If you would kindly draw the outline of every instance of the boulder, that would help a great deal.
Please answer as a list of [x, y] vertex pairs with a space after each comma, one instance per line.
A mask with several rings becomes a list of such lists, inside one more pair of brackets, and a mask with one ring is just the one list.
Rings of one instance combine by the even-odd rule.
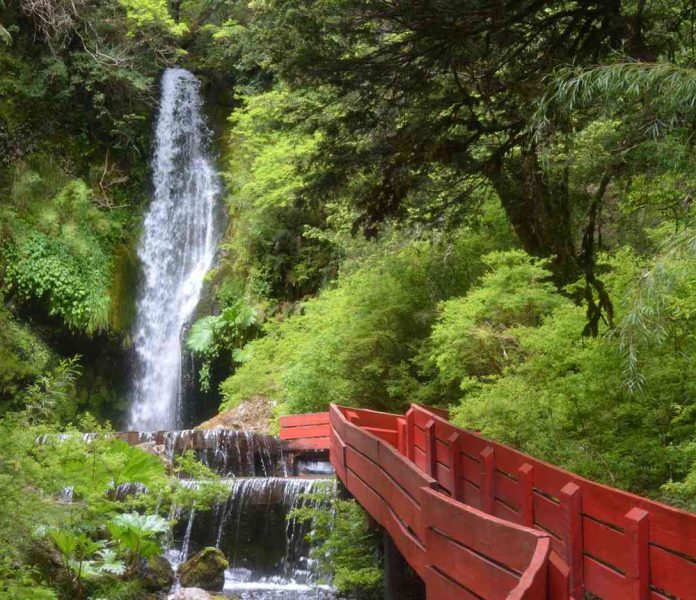
[[168, 596], [168, 600], [212, 600], [212, 596], [206, 591], [200, 588], [192, 587], [187, 588], [180, 588], [174, 593]]
[[148, 559], [143, 565], [140, 572], [140, 578], [145, 589], [153, 592], [170, 589], [175, 579], [175, 574], [169, 562], [164, 556], [158, 556]]
[[196, 587], [211, 591], [219, 591], [223, 589], [224, 585], [224, 571], [229, 565], [223, 554], [219, 549], [211, 547], [206, 547], [180, 566], [178, 570], [179, 580], [182, 586], [187, 587]]

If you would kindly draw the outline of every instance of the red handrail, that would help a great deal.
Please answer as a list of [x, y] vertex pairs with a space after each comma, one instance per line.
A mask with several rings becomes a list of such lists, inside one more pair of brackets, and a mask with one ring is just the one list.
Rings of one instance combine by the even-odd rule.
[[[468, 597], [447, 587], [453, 585], [468, 589], [483, 598], [495, 597], [522, 598], [583, 598], [585, 591], [606, 599], [674, 600], [696, 598], [696, 515], [593, 482], [448, 423], [446, 412], [415, 405], [404, 416], [333, 406], [322, 422], [329, 435], [310, 438], [316, 448], [319, 439], [331, 452], [331, 460], [340, 479], [372, 516], [385, 527], [409, 562], [427, 583], [429, 598]], [[470, 549], [490, 520], [538, 536], [534, 552], [512, 545], [529, 566], [525, 571], [516, 570], [517, 584], [512, 589], [508, 563], [492, 554], [473, 553], [502, 568], [497, 579], [484, 576], [483, 580], [500, 583], [501, 588], [472, 589], [471, 574], [487, 567], [459, 561], [468, 572], [448, 572], [454, 565], [441, 563], [440, 557], [453, 555], [429, 550], [444, 543]], [[285, 430], [316, 426], [322, 417], [298, 415], [280, 426]], [[443, 523], [432, 517], [450, 508], [454, 531], [442, 531]], [[458, 539], [457, 524], [470, 519], [479, 526], [465, 528], [466, 539]]]
[[550, 544], [548, 535], [501, 520], [452, 499], [437, 490], [439, 484], [402, 455], [389, 440], [397, 436], [398, 417], [381, 413], [359, 411], [332, 406], [330, 411], [331, 429], [331, 459], [337, 473], [347, 488], [372, 517], [386, 529], [404, 557], [426, 583], [428, 598], [435, 600], [454, 598], [516, 598], [520, 599], [545, 598], [547, 566]]

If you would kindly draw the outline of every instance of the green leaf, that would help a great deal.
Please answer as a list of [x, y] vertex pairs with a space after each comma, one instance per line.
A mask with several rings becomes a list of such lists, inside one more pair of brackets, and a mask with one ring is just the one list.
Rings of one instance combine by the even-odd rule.
[[187, 348], [196, 355], [204, 355], [213, 350], [215, 343], [215, 332], [220, 319], [216, 316], [208, 316], [196, 321], [192, 327], [187, 340]]

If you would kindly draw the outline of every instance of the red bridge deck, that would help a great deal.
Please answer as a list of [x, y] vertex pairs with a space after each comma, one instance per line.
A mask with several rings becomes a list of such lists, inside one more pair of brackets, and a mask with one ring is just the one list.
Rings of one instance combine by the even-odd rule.
[[299, 449], [330, 449], [331, 461], [339, 478], [368, 513], [388, 531], [397, 547], [426, 584], [428, 600], [473, 599], [582, 599], [587, 592], [605, 599], [696, 600], [696, 515], [593, 482], [450, 424], [444, 411], [413, 405], [405, 416], [332, 406], [329, 413], [281, 417], [281, 438]]

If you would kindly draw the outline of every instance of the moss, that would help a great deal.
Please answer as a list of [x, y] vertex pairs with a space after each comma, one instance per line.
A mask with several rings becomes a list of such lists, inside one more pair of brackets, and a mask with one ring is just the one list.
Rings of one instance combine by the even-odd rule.
[[114, 271], [110, 291], [111, 302], [110, 327], [115, 333], [123, 335], [130, 330], [136, 315], [136, 297], [139, 269], [139, 261], [135, 246], [135, 240], [131, 244], [120, 244], [115, 251]]
[[183, 587], [198, 587], [205, 590], [212, 591], [221, 591], [224, 585], [224, 571], [230, 565], [220, 550], [213, 547], [206, 547], [180, 566], [179, 569], [179, 581]]

